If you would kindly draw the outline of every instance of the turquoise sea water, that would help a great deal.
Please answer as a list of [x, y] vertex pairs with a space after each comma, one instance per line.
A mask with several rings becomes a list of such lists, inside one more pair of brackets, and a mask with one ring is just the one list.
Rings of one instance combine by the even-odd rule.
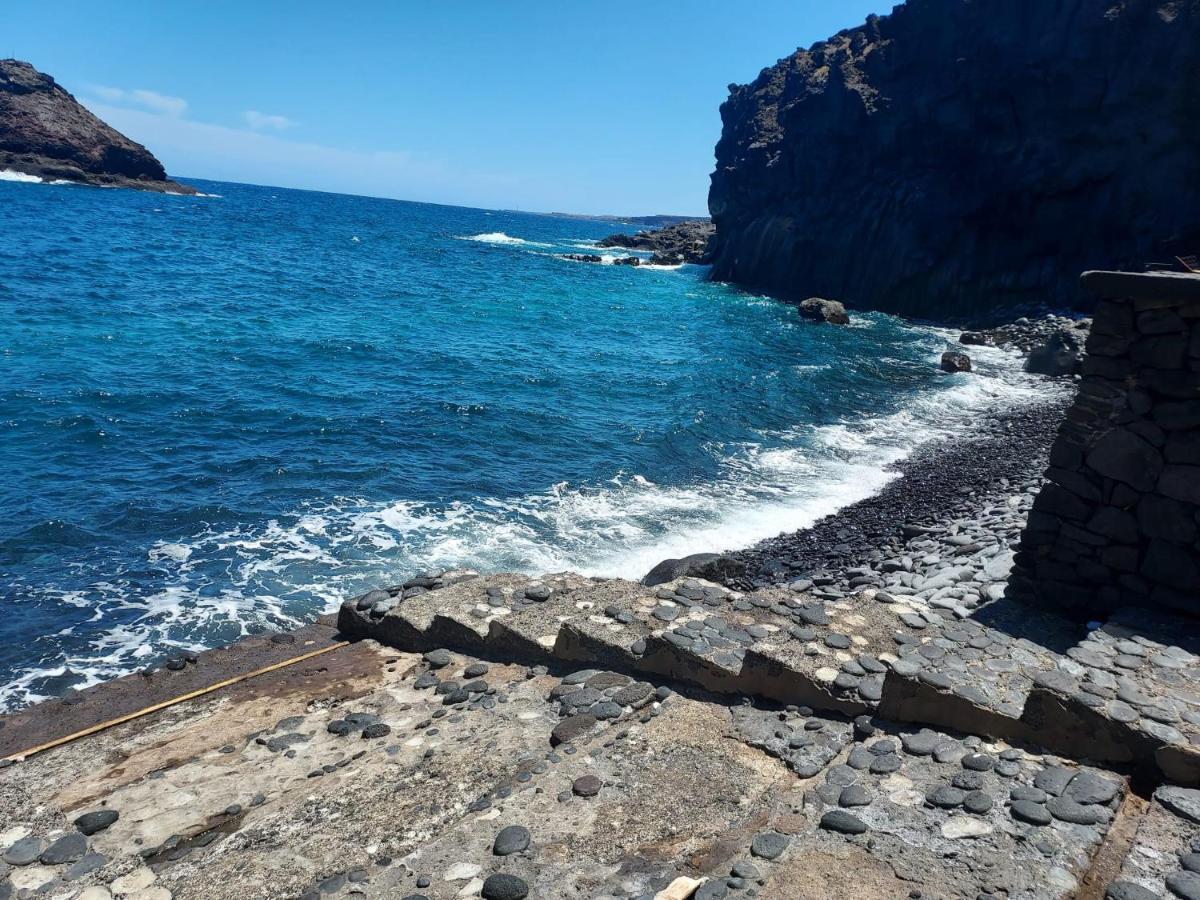
[[799, 526], [876, 490], [890, 477], [882, 468], [923, 440], [961, 430], [988, 407], [1024, 401], [1039, 390], [996, 350], [976, 353], [980, 376], [943, 376], [935, 363], [954, 335], [876, 314], [859, 314], [849, 329], [804, 323], [792, 307], [705, 281], [703, 268], [634, 268], [567, 262], [554, 254], [584, 250], [614, 227], [600, 223], [229, 184], [194, 182], [211, 197], [182, 197], [0, 180], [0, 706], [14, 706], [153, 663], [171, 648], [213, 646], [246, 633], [311, 619], [348, 595], [444, 566], [541, 572], [565, 569], [638, 578], [662, 557], [741, 546]]

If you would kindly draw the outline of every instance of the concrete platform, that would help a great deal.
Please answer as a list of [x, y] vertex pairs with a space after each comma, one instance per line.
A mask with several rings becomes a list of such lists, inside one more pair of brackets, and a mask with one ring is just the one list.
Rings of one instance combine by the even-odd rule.
[[[569, 576], [538, 580], [455, 576], [404, 597], [405, 586], [344, 605], [338, 634], [325, 624], [288, 639], [264, 639], [205, 655], [180, 670], [101, 685], [66, 702], [72, 731], [165, 698], [170, 684], [191, 690], [274, 665], [286, 651], [301, 659], [28, 757], [0, 770], [0, 896], [138, 900], [326, 897], [449, 898], [828, 898], [1166, 898], [1189, 881], [1193, 842], [1200, 836], [1200, 793], [1165, 776], [1162, 752], [1192, 753], [1190, 746], [1154, 738], [1140, 721], [1103, 718], [1114, 732], [1068, 734], [1082, 710], [1101, 717], [1109, 708], [1078, 699], [1058, 674], [1098, 687], [1112, 667], [1135, 673], [1152, 712], [1167, 698], [1190, 712], [1191, 650], [1130, 633], [1127, 618], [1084, 633], [1006, 622], [1003, 607], [966, 621], [863, 594], [825, 604], [781, 589], [745, 595], [688, 579], [657, 588]], [[7, 718], [0, 732], [14, 752], [54, 729], [60, 705], [46, 704]], [[1058, 718], [1039, 724], [1029, 713], [1040, 697], [1063, 705]], [[1092, 752], [1115, 749], [1135, 756], [1108, 764]], [[385, 647], [372, 634], [416, 647]]]

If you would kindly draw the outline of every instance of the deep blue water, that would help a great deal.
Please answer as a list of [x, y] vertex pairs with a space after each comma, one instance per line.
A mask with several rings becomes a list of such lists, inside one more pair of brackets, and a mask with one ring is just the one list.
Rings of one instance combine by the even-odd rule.
[[924, 439], [961, 427], [988, 406], [1020, 400], [1035, 390], [1000, 353], [983, 353], [981, 376], [945, 376], [934, 364], [950, 336], [877, 314], [857, 315], [850, 329], [808, 324], [786, 305], [703, 281], [704, 270], [597, 266], [556, 259], [613, 230], [608, 224], [249, 186], [194, 182], [214, 196], [197, 198], [0, 181], [0, 707], [22, 703], [151, 663], [171, 647], [211, 646], [250, 631], [311, 619], [349, 595], [432, 568], [465, 565], [487, 570], [562, 570], [638, 577], [664, 556], [739, 546], [799, 526], [877, 489], [888, 477], [881, 468]]

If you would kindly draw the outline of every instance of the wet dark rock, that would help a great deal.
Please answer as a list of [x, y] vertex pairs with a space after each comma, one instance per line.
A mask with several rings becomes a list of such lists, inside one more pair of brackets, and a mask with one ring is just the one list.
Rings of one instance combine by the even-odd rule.
[[972, 363], [971, 358], [967, 354], [955, 351], [947, 351], [942, 354], [940, 361], [940, 367], [944, 372], [953, 373], [968, 373], [972, 371]]
[[63, 874], [65, 880], [72, 881], [83, 877], [101, 868], [109, 862], [108, 857], [100, 853], [90, 852], [69, 866]]
[[1172, 893], [1183, 900], [1200, 900], [1200, 875], [1189, 871], [1180, 871], [1168, 875], [1166, 879], [1167, 886]]
[[668, 559], [659, 563], [643, 578], [642, 583], [647, 586], [652, 587], [685, 577], [694, 577], [716, 582], [723, 582], [730, 578], [740, 576], [744, 571], [744, 566], [727, 556], [713, 553], [699, 553], [679, 559]]
[[1172, 812], [1187, 819], [1196, 824], [1200, 824], [1200, 790], [1194, 789], [1168, 786], [1159, 788], [1154, 795], [1155, 799]]
[[452, 661], [452, 657], [449, 651], [445, 649], [435, 649], [424, 654], [425, 661], [434, 669], [439, 669], [448, 666]]
[[1107, 818], [1104, 814], [1105, 808], [1092, 805], [1083, 805], [1065, 797], [1052, 797], [1045, 803], [1045, 808], [1054, 818], [1074, 824], [1092, 825], [1103, 821]]
[[74, 820], [74, 824], [81, 833], [88, 836], [92, 835], [109, 827], [119, 819], [119, 811], [112, 809], [102, 809], [82, 814]]
[[1063, 328], [1056, 331], [1039, 346], [1032, 350], [1025, 363], [1025, 371], [1035, 374], [1058, 377], [1076, 374], [1081, 364], [1083, 353], [1083, 338], [1086, 336], [1076, 329]]
[[1012, 817], [1026, 823], [1039, 826], [1049, 825], [1053, 819], [1045, 806], [1025, 800], [1012, 802], [1010, 809]]
[[1080, 804], [1107, 804], [1117, 796], [1121, 785], [1114, 779], [1104, 777], [1092, 772], [1084, 771], [1075, 775], [1068, 784], [1061, 796]]
[[802, 317], [814, 321], [840, 325], [849, 324], [850, 320], [844, 305], [840, 302], [813, 297], [802, 301], [799, 305], [799, 312]]
[[865, 806], [869, 805], [871, 801], [870, 793], [860, 784], [854, 783], [843, 788], [839, 795], [838, 801], [838, 805], [844, 808], [849, 808]]
[[487, 877], [481, 889], [481, 897], [485, 900], [522, 900], [528, 896], [529, 889], [525, 881], [517, 876], [505, 873], [496, 873]]
[[868, 830], [868, 826], [855, 816], [842, 809], [835, 809], [827, 812], [821, 817], [820, 826], [827, 830], [849, 835], [855, 835], [864, 833]]
[[531, 835], [528, 829], [519, 825], [511, 825], [502, 829], [496, 836], [493, 846], [493, 854], [499, 856], [505, 856], [525, 851], [529, 846], [531, 841]]
[[8, 848], [0, 858], [4, 863], [14, 866], [25, 866], [37, 861], [45, 845], [42, 839], [36, 836], [27, 836], [16, 841]]
[[588, 798], [596, 796], [600, 791], [602, 787], [602, 782], [600, 778], [594, 775], [584, 775], [575, 779], [572, 784], [572, 792], [577, 796]]
[[757, 857], [769, 860], [774, 860], [781, 856], [787, 848], [791, 840], [789, 836], [773, 831], [761, 833], [755, 836], [751, 844], [751, 853]]
[[1106, 890], [1105, 896], [1106, 900], [1163, 900], [1158, 894], [1134, 882], [1119, 880], [1111, 883]]
[[78, 832], [73, 832], [58, 838], [37, 857], [43, 865], [57, 865], [78, 861], [87, 851], [87, 841], [84, 835]]

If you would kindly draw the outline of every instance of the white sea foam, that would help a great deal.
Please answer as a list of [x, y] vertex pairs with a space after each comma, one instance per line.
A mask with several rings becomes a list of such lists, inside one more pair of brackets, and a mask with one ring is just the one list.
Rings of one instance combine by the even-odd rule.
[[[946, 375], [937, 387], [885, 416], [818, 426], [803, 425], [734, 447], [709, 448], [720, 471], [714, 479], [679, 485], [659, 485], [637, 473], [620, 473], [602, 485], [555, 484], [538, 493], [515, 497], [483, 497], [446, 503], [345, 497], [306, 506], [263, 526], [205, 531], [187, 539], [158, 543], [146, 553], [149, 564], [161, 575], [149, 597], [118, 574], [85, 590], [59, 591], [58, 602], [92, 609], [91, 622], [117, 622], [69, 657], [51, 658], [0, 688], [0, 707], [35, 701], [45, 679], [72, 674], [71, 682], [82, 687], [133, 670], [163, 650], [229, 641], [255, 630], [299, 624], [319, 606], [331, 610], [347, 596], [427, 570], [464, 566], [486, 571], [522, 571], [533, 574], [570, 569], [593, 575], [639, 578], [663, 558], [741, 547], [801, 527], [873, 494], [897, 476], [888, 467], [924, 443], [951, 437], [988, 410], [1017, 407], [1069, 388], [1023, 375], [1019, 358], [995, 348], [974, 347], [975, 375]], [[943, 333], [932, 332], [929, 365], [937, 364]]]
[[490, 232], [462, 237], [461, 239], [496, 245], [543, 247], [553, 246], [550, 244], [537, 242], [511, 236], [503, 232]]
[[43, 179], [38, 176], [12, 170], [8, 169], [0, 170], [0, 181], [36, 183], [43, 183]]

